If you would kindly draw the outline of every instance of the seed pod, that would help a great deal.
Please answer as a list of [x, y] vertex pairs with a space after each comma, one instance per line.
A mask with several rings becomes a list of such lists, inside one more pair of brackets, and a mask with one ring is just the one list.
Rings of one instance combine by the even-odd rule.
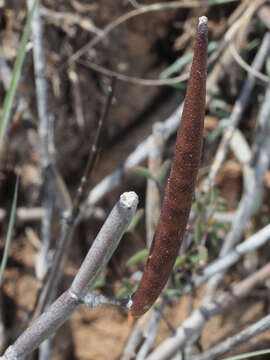
[[203, 16], [199, 19], [198, 32], [190, 75], [181, 122], [178, 130], [176, 144], [174, 159], [167, 187], [160, 217], [142, 278], [137, 290], [132, 296], [132, 303], [130, 308], [132, 316], [139, 316], [145, 313], [153, 304], [160, 294], [167, 282], [177, 256], [184, 236], [192, 202], [200, 161], [203, 136], [205, 105], [206, 83], [207, 52], [208, 38], [207, 18]]

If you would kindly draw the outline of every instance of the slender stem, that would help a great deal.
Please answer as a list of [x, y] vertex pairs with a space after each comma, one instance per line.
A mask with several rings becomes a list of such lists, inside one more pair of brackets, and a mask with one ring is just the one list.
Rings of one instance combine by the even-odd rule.
[[[149, 179], [147, 180], [146, 199], [146, 231], [147, 239], [146, 237], [147, 246], [149, 249], [153, 238], [160, 214], [160, 207], [161, 203], [159, 190], [157, 185], [155, 181]], [[155, 176], [158, 174], [162, 161], [163, 152], [165, 144], [163, 134], [163, 127], [161, 123], [156, 123], [153, 127], [153, 131], [151, 141], [149, 141], [149, 149], [148, 168], [151, 173]]]
[[[264, 129], [264, 139], [260, 142], [260, 146], [257, 145], [254, 150], [258, 153], [255, 154], [256, 160], [255, 164], [250, 166], [249, 169], [248, 186], [246, 186], [237, 210], [235, 216], [234, 221], [230, 230], [224, 241], [220, 252], [220, 256], [224, 256], [238, 243], [239, 243], [242, 237], [247, 223], [250, 219], [253, 213], [254, 205], [260, 197], [259, 194], [263, 181], [265, 175], [269, 167], [270, 161], [270, 127], [269, 123], [270, 109], [270, 85], [267, 90], [264, 102], [263, 102], [259, 116], [259, 123]], [[211, 296], [226, 273], [220, 273], [211, 279], [208, 285], [208, 294]]]
[[113, 97], [115, 88], [115, 79], [116, 78], [112, 77], [108, 90], [105, 106], [104, 106], [99, 120], [97, 129], [94, 141], [91, 147], [90, 155], [88, 159], [84, 174], [81, 180], [81, 183], [78, 189], [77, 194], [75, 198], [73, 207], [72, 212], [72, 218], [74, 219], [77, 217], [81, 203], [84, 198], [89, 191], [89, 178], [95, 164], [98, 154], [100, 150], [100, 143], [102, 131], [109, 112]]
[[70, 288], [66, 291], [43, 313], [38, 318], [29, 328], [25, 330], [19, 338], [6, 351], [4, 355], [7, 360], [18, 360], [22, 359], [40, 345], [43, 341], [54, 333], [71, 315], [81, 303], [81, 299], [85, 296], [94, 284], [98, 276], [103, 270], [110, 259], [131, 219], [135, 214], [138, 202], [138, 196], [133, 192], [121, 194], [120, 199], [113, 209], [100, 231], [78, 272]]
[[[234, 105], [232, 112], [230, 116], [228, 128], [226, 130], [221, 141], [210, 170], [207, 181], [204, 185], [207, 192], [210, 187], [214, 185], [217, 174], [226, 156], [231, 138], [235, 130], [248, 103], [249, 98], [256, 81], [254, 75], [249, 73], [247, 78], [240, 92], [239, 98], [237, 100]], [[251, 65], [255, 70], [259, 71], [263, 65], [266, 57], [269, 51], [270, 45], [270, 33], [266, 33], [263, 40], [259, 50], [256, 55]]]
[[72, 239], [73, 233], [80, 220], [82, 200], [83, 200], [89, 190], [88, 188], [90, 175], [95, 163], [99, 148], [100, 139], [105, 120], [106, 120], [112, 100], [114, 88], [114, 79], [112, 79], [108, 92], [106, 103], [104, 107], [98, 124], [98, 128], [94, 142], [92, 146], [84, 173], [72, 207], [71, 214], [64, 225], [62, 233], [57, 243], [57, 247], [55, 253], [52, 266], [48, 280], [44, 289], [41, 295], [36, 314], [40, 314], [54, 299], [57, 288], [62, 276], [64, 267], [67, 259], [67, 255]]
[[191, 360], [211, 360], [220, 359], [220, 356], [234, 349], [235, 347], [248, 341], [254, 337], [270, 329], [270, 315], [268, 315], [241, 332], [227, 339], [221, 343], [217, 345], [211, 349], [200, 355], [191, 357]]
[[[199, 334], [204, 325], [215, 316], [229, 308], [238, 301], [249, 294], [253, 288], [264, 282], [269, 277], [270, 271], [270, 264], [268, 264], [242, 281], [236, 284], [228, 291], [222, 293], [213, 299], [207, 301], [196, 309], [178, 328], [175, 335], [161, 343], [150, 355], [147, 360], [166, 360], [170, 358], [178, 351], [184, 348], [186, 344], [190, 342], [194, 336]], [[206, 356], [202, 358], [209, 360]]]
[[[117, 186], [118, 186], [126, 173], [131, 168], [137, 165], [146, 159], [148, 156], [149, 141], [151, 141], [152, 135], [150, 135], [136, 147], [134, 151], [128, 156], [123, 165], [110, 174], [106, 176], [103, 180], [90, 191], [88, 198], [85, 202], [84, 205], [85, 208], [90, 207], [95, 204], [105, 195]], [[179, 119], [181, 119], [183, 108], [183, 103], [182, 102], [173, 113], [173, 114], [166, 119], [163, 124], [163, 132], [164, 140], [166, 140], [174, 133], [175, 133], [179, 125]]]
[[[71, 291], [79, 297], [79, 298], [85, 296], [92, 287], [103, 270], [117, 247], [121, 238], [124, 233], [129, 222], [135, 214], [136, 209], [138, 202], [138, 196], [133, 192], [121, 194], [120, 200], [113, 209], [109, 217], [110, 221], [106, 221], [83, 262], [71, 286]], [[124, 223], [122, 219], [126, 219]]]

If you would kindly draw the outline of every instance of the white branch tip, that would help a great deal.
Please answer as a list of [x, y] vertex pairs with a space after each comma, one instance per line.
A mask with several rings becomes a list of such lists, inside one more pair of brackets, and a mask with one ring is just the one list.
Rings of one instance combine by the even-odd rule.
[[209, 19], [205, 16], [201, 16], [200, 18], [199, 16], [199, 22], [198, 26], [202, 25], [203, 24], [207, 24], [208, 20]]
[[135, 192], [131, 191], [132, 192], [127, 192], [123, 193], [120, 197], [120, 204], [124, 207], [129, 208], [127, 209], [132, 208], [137, 206], [139, 201], [137, 194]]

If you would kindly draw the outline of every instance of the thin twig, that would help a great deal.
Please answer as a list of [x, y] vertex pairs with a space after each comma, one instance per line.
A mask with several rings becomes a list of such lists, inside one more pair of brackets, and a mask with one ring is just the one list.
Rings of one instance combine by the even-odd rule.
[[[208, 6], [209, 4], [207, 1], [198, 3], [189, 1], [185, 2], [186, 1], [170, 1], [166, 3], [158, 3], [141, 7], [133, 10], [119, 17], [115, 20], [109, 23], [103, 30], [103, 32], [92, 39], [85, 45], [75, 53], [68, 59], [68, 62], [76, 61], [84, 54], [94, 47], [100, 42], [114, 29], [123, 23], [127, 21], [136, 16], [150, 12], [175, 9], [180, 8], [192, 8], [202, 6]], [[61, 68], [64, 66], [62, 64]]]
[[[89, 194], [88, 198], [85, 202], [85, 208], [90, 207], [95, 204], [107, 193], [116, 187], [121, 181], [128, 170], [129, 169], [137, 165], [146, 159], [148, 155], [148, 150], [149, 146], [148, 143], [152, 137], [152, 135], [150, 135], [138, 145], [132, 153], [128, 156], [123, 165], [110, 174], [105, 177], [100, 183], [93, 188]], [[173, 114], [166, 119], [163, 124], [163, 130], [164, 140], [166, 140], [177, 130], [179, 123], [179, 119], [181, 119], [183, 104], [180, 104]]]
[[[38, 269], [40, 269], [38, 277], [42, 279], [48, 271], [49, 261], [49, 253], [51, 241], [51, 230], [53, 209], [54, 205], [55, 191], [48, 169], [52, 164], [52, 154], [53, 144], [49, 144], [52, 137], [50, 133], [53, 127], [50, 121], [48, 107], [48, 86], [45, 74], [45, 58], [43, 40], [43, 34], [38, 4], [37, 6], [33, 16], [33, 20], [31, 26], [32, 31], [33, 49], [34, 68], [35, 74], [36, 97], [39, 123], [38, 129], [40, 141], [39, 155], [43, 181], [43, 199], [44, 215], [42, 219], [42, 241], [41, 256], [38, 257], [39, 261]], [[27, 0], [28, 11], [30, 12], [33, 5], [33, 0]]]
[[82, 100], [80, 86], [78, 74], [77, 75], [75, 64], [71, 64], [68, 70], [68, 75], [71, 82], [72, 92], [73, 96], [72, 96], [75, 115], [76, 121], [80, 129], [83, 129], [85, 125], [85, 121], [84, 117]]
[[136, 351], [142, 340], [145, 327], [146, 327], [149, 319], [150, 313], [146, 313], [141, 317], [137, 320], [134, 326], [126, 344], [124, 348], [123, 353], [121, 357], [121, 360], [130, 360], [136, 357]]
[[248, 341], [254, 337], [270, 329], [270, 315], [268, 315], [241, 332], [229, 338], [223, 342], [217, 345], [211, 349], [200, 355], [191, 357], [191, 360], [210, 360], [219, 359], [221, 355], [225, 354], [227, 352], [231, 351], [239, 345], [244, 343]]
[[106, 120], [108, 116], [109, 111], [112, 101], [114, 93], [115, 87], [115, 77], [111, 77], [111, 82], [108, 88], [108, 92], [105, 105], [102, 110], [102, 113], [97, 126], [97, 129], [93, 143], [90, 150], [90, 155], [82, 178], [81, 179], [81, 183], [78, 189], [74, 202], [72, 210], [72, 215], [71, 215], [74, 219], [78, 216], [79, 208], [83, 200], [87, 195], [89, 191], [89, 181], [90, 175], [94, 167], [98, 154], [100, 150], [100, 146], [101, 134]]
[[[191, 281], [196, 288], [213, 276], [218, 273], [222, 273], [230, 267], [235, 264], [246, 254], [254, 251], [265, 245], [270, 239], [270, 225], [267, 225], [259, 231], [237, 246], [226, 255], [215, 260], [211, 263], [205, 267], [200, 275], [195, 274], [191, 276]], [[186, 293], [191, 291], [191, 287], [188, 283], [182, 290], [181, 293]]]
[[144, 360], [147, 356], [151, 350], [154, 344], [159, 328], [161, 319], [163, 318], [163, 311], [168, 302], [168, 300], [167, 299], [163, 299], [163, 301], [161, 305], [158, 310], [152, 309], [148, 323], [144, 330], [144, 333], [143, 333], [145, 340], [139, 350], [136, 357], [136, 360]]
[[[270, 276], [270, 264], [268, 264], [241, 282], [234, 285], [229, 291], [222, 293], [212, 300], [209, 300], [197, 308], [178, 328], [175, 335], [161, 343], [150, 355], [147, 360], [166, 360], [170, 358], [178, 351], [186, 346], [186, 344], [190, 342], [195, 335], [198, 335], [203, 327], [212, 317], [217, 315], [229, 308], [242, 298], [248, 295], [254, 287], [263, 282]], [[205, 357], [204, 359], [209, 359]]]
[[[146, 239], [147, 247], [150, 248], [160, 213], [160, 209], [161, 203], [160, 195], [158, 187], [154, 180], [149, 179], [147, 180], [146, 199]], [[153, 127], [153, 131], [151, 140], [149, 143], [149, 149], [148, 168], [151, 173], [156, 176], [160, 170], [165, 142], [164, 143], [163, 131], [163, 127], [162, 123], [156, 123]]]
[[101, 115], [98, 126], [98, 128], [94, 142], [91, 149], [85, 171], [75, 198], [71, 213], [67, 220], [64, 224], [62, 233], [57, 243], [57, 245], [50, 274], [46, 285], [41, 295], [38, 308], [36, 314], [41, 313], [52, 301], [55, 295], [57, 288], [62, 276], [73, 234], [76, 227], [80, 220], [81, 210], [81, 203], [89, 189], [88, 188], [90, 175], [95, 163], [98, 152], [101, 133], [102, 128], [107, 117], [113, 94], [113, 85], [114, 81], [112, 80], [111, 86], [108, 93], [106, 103]]
[[[240, 92], [240, 96], [236, 101], [229, 119], [229, 124], [225, 132], [221, 141], [210, 170], [205, 186], [206, 192], [215, 182], [216, 176], [226, 156], [230, 140], [240, 120], [244, 110], [248, 104], [248, 100], [256, 80], [254, 76], [250, 72]], [[268, 55], [270, 47], [270, 33], [266, 33], [263, 40], [259, 50], [256, 55], [252, 63], [251, 67], [257, 70], [257, 71], [262, 67], [266, 57]]]
[[[220, 256], [224, 256], [241, 240], [247, 223], [250, 219], [253, 213], [254, 203], [258, 201], [258, 197], [263, 181], [265, 175], [268, 169], [270, 162], [270, 127], [269, 123], [270, 111], [270, 87], [268, 87], [264, 101], [259, 116], [259, 122], [264, 130], [264, 139], [260, 141], [261, 145], [254, 150], [257, 151], [255, 164], [249, 167], [248, 183], [245, 187], [245, 191], [238, 206], [232, 226], [223, 244], [220, 252]], [[211, 296], [221, 281], [225, 274], [221, 273], [212, 278], [209, 282], [207, 291], [209, 296]]]
[[54, 333], [71, 315], [81, 303], [81, 299], [85, 297], [93, 285], [99, 275], [104, 269], [117, 246], [129, 223], [136, 211], [138, 200], [137, 196], [133, 191], [122, 195], [107, 219], [90, 249], [73, 282], [70, 288], [63, 293], [30, 327], [26, 329], [16, 341], [5, 352], [4, 357], [9, 360], [17, 360], [22, 359], [40, 345], [43, 341]]
[[167, 79], [148, 79], [131, 76], [126, 75], [106, 68], [100, 65], [96, 64], [89, 60], [82, 60], [80, 59], [76, 61], [82, 65], [106, 76], [113, 76], [118, 80], [126, 82], [131, 84], [147, 86], [165, 86], [169, 85], [178, 84], [185, 81], [189, 79], [189, 73], [185, 73], [175, 77]]
[[250, 74], [251, 74], [256, 78], [262, 81], [267, 84], [269, 84], [270, 80], [270, 77], [258, 71], [251, 66], [241, 57], [237, 51], [233, 42], [230, 42], [229, 45], [229, 49], [234, 59], [238, 64], [241, 67], [247, 72]]
[[[100, 199], [119, 184], [129, 168], [136, 166], [147, 158], [148, 154], [148, 142], [151, 141], [151, 135], [140, 143], [130, 155], [128, 156], [123, 165], [107, 176], [98, 184], [92, 189], [85, 204], [86, 208], [97, 203]], [[164, 140], [167, 140], [176, 130], [178, 126], [178, 122], [181, 117], [183, 104], [180, 104], [173, 114], [164, 121]], [[257, 69], [260, 69], [269, 50], [270, 40], [269, 34], [266, 34], [259, 50], [255, 58], [252, 66]], [[217, 155], [210, 172], [209, 179], [209, 183], [213, 182], [223, 160], [223, 154]], [[230, 118], [234, 121], [232, 117], [236, 118], [236, 124], [238, 122], [243, 110], [243, 107], [239, 99], [236, 104], [233, 112]], [[252, 88], [254, 80], [252, 76], [249, 75], [246, 87], [247, 89]], [[211, 87], [208, 78], [207, 83], [207, 88]], [[223, 153], [223, 146], [221, 146], [219, 153]], [[229, 142], [225, 136], [224, 142]], [[233, 123], [231, 132], [235, 127]], [[220, 156], [222, 157], [220, 162]]]
[[73, 25], [77, 25], [81, 27], [82, 29], [91, 33], [98, 35], [102, 34], [102, 30], [101, 30], [95, 26], [92, 20], [87, 17], [84, 17], [79, 15], [74, 12], [73, 13], [69, 12], [58, 12], [48, 8], [41, 6], [40, 8], [40, 12], [41, 16], [45, 17], [47, 21], [51, 22], [60, 26], [65, 29], [69, 28]]

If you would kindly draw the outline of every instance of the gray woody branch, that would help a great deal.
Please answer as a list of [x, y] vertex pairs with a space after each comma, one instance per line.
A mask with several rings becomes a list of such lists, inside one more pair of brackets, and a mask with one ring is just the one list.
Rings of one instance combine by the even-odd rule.
[[225, 340], [225, 341], [214, 347], [210, 350], [200, 355], [191, 357], [191, 360], [209, 360], [220, 359], [220, 356], [231, 350], [237, 346], [246, 342], [252, 338], [270, 329], [270, 315], [268, 315], [246, 329], [235, 335]]
[[[258, 202], [259, 195], [262, 188], [264, 177], [269, 167], [270, 161], [270, 128], [269, 124], [270, 108], [270, 86], [268, 86], [264, 102], [263, 102], [259, 117], [259, 130], [258, 135], [261, 135], [260, 128], [261, 126], [263, 135], [259, 139], [255, 141], [255, 148], [253, 152], [255, 159], [255, 164], [251, 164], [248, 170], [249, 170], [248, 183], [243, 194], [237, 210], [230, 230], [224, 241], [220, 252], [220, 256], [224, 256], [238, 243], [239, 243], [243, 234], [247, 223], [253, 214], [254, 205]], [[225, 274], [219, 274], [211, 279], [208, 285], [208, 292], [211, 296], [223, 278]]]
[[130, 221], [134, 215], [138, 204], [138, 198], [135, 192], [129, 192], [121, 195], [120, 199], [114, 207], [95, 240], [80, 268], [70, 288], [63, 293], [29, 328], [25, 330], [15, 343], [8, 348], [1, 360], [20, 360], [29, 354], [58, 329], [71, 315], [84, 300], [83, 299], [94, 284], [97, 278], [103, 270], [117, 247]]
[[[154, 350], [154, 351], [146, 360], [165, 360], [170, 358], [180, 350], [192, 339], [194, 335], [198, 335], [203, 327], [212, 317], [217, 315], [226, 310], [242, 298], [248, 295], [253, 288], [267, 279], [270, 273], [270, 264], [267, 264], [261, 269], [236, 285], [230, 290], [221, 294], [212, 300], [209, 300], [195, 310], [178, 328], [174, 336], [166, 340]], [[206, 354], [209, 355], [213, 353], [220, 355], [224, 353], [211, 350], [205, 353], [205, 356], [192, 357], [192, 360], [211, 360], [217, 357], [207, 357]], [[226, 347], [220, 345], [219, 349], [228, 349], [228, 343], [233, 344], [229, 339], [225, 341]], [[268, 328], [270, 326], [268, 318], [267, 324]]]

